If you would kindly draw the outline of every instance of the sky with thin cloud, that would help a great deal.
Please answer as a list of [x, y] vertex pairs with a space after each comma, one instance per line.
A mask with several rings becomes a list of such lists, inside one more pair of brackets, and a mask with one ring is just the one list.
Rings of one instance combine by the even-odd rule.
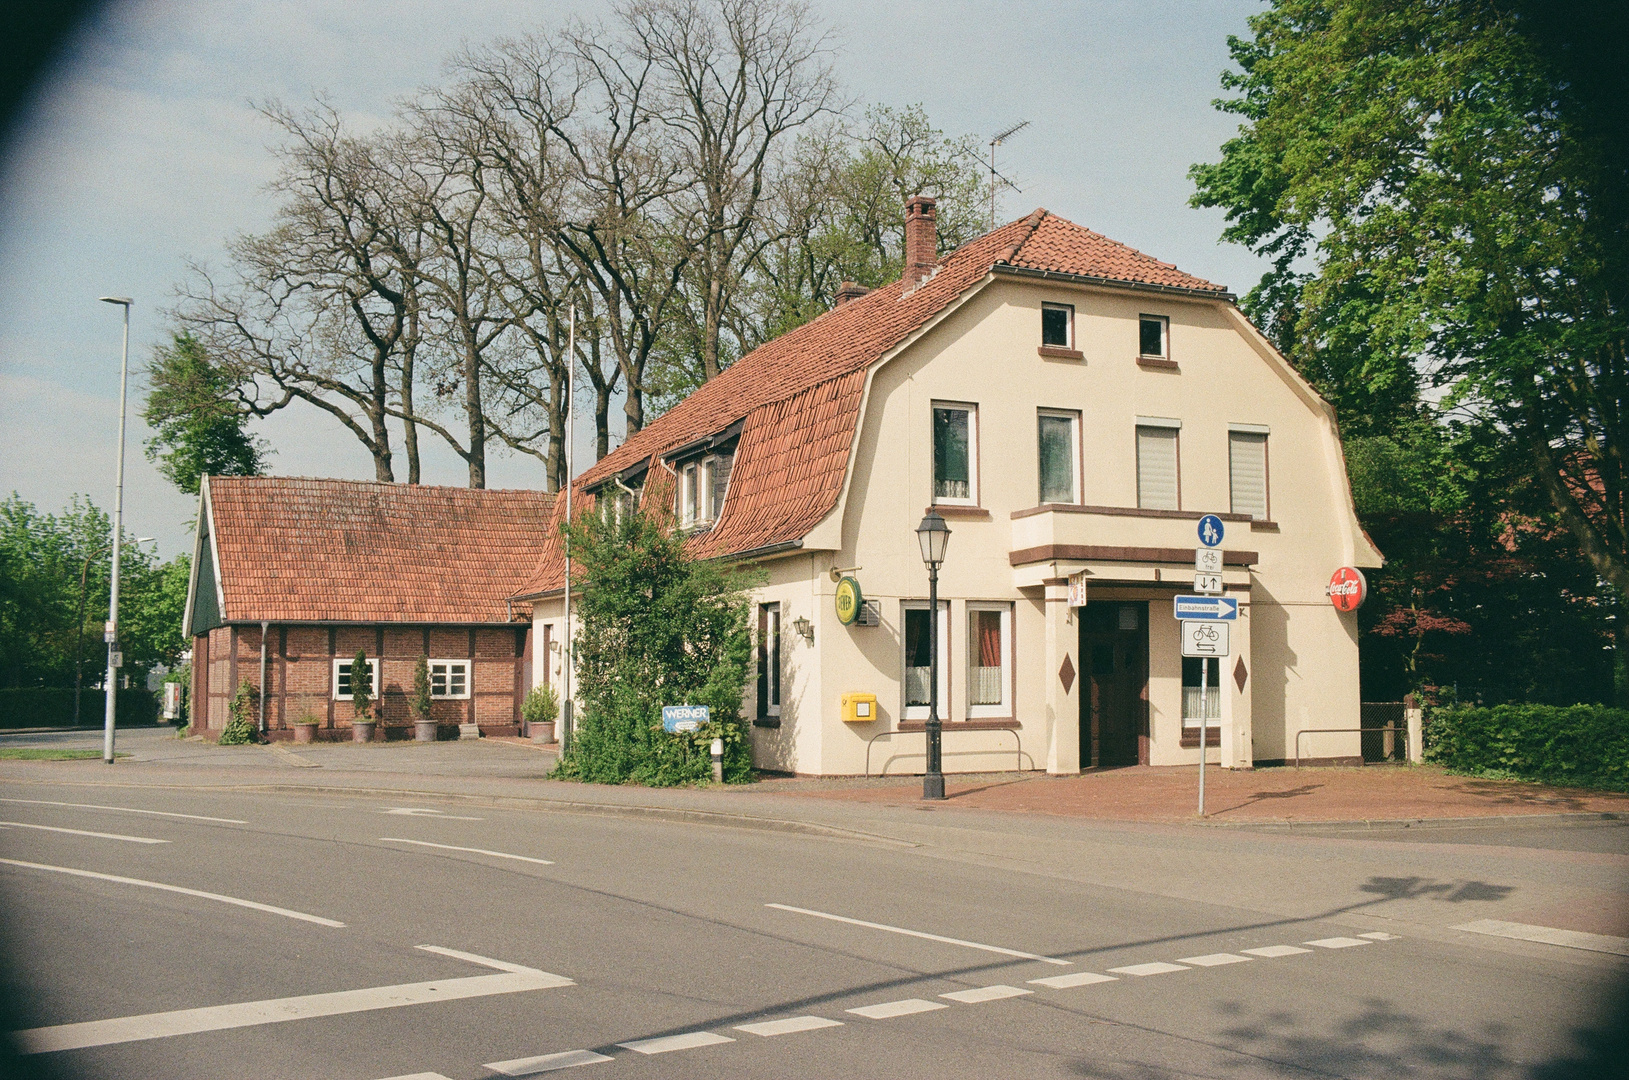
[[[125, 515], [132, 534], [156, 537], [163, 556], [189, 550], [197, 500], [177, 493], [142, 455], [141, 368], [170, 331], [164, 314], [190, 261], [219, 266], [227, 239], [266, 228], [276, 204], [264, 189], [275, 173], [271, 130], [253, 106], [273, 99], [297, 105], [320, 93], [359, 127], [385, 122], [396, 100], [441, 80], [445, 58], [459, 47], [605, 15], [601, 0], [306, 0], [121, 0], [81, 27], [18, 121], [0, 169], [0, 496], [15, 491], [44, 512], [57, 512], [76, 492], [112, 509], [118, 421], [119, 310], [96, 300], [107, 293], [134, 297]], [[1230, 0], [898, 3], [893, 0], [816, 0], [812, 10], [832, 28], [837, 72], [857, 104], [920, 105], [946, 134], [987, 137], [1021, 119], [1032, 123], [1001, 150], [1000, 168], [1022, 189], [1002, 194], [1003, 220], [1044, 207], [1243, 294], [1265, 269], [1250, 253], [1220, 242], [1221, 214], [1188, 208], [1190, 164], [1215, 158], [1238, 121], [1213, 109], [1229, 33], [1243, 35], [1258, 3]], [[372, 479], [372, 461], [356, 439], [314, 408], [297, 405], [256, 426], [275, 450], [269, 466], [277, 474]], [[493, 455], [488, 480], [493, 487], [538, 487], [542, 466], [532, 458]], [[465, 467], [450, 451], [425, 443], [426, 483], [463, 484]]]

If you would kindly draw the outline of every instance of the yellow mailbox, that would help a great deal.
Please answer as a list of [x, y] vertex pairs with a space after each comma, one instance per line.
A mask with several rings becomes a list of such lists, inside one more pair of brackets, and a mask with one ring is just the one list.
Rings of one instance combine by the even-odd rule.
[[876, 694], [861, 692], [851, 692], [842, 695], [843, 720], [848, 723], [865, 723], [878, 719]]

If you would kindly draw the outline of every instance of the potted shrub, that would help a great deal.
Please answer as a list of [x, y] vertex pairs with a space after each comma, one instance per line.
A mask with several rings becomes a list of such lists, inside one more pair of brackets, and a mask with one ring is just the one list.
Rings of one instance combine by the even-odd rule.
[[548, 743], [555, 742], [555, 724], [559, 706], [557, 694], [551, 685], [544, 684], [532, 688], [524, 699], [522, 707], [522, 717], [526, 724], [528, 734], [534, 741]]
[[308, 709], [294, 722], [293, 728], [294, 734], [294, 743], [299, 744], [309, 744], [314, 743], [317, 731], [321, 723], [318, 717]]
[[350, 682], [354, 714], [352, 724], [352, 737], [354, 742], [369, 742], [374, 736], [376, 721], [370, 698], [370, 681], [367, 676], [368, 664], [365, 650], [359, 649], [352, 661]]
[[417, 742], [432, 742], [436, 740], [438, 732], [437, 724], [432, 715], [432, 697], [428, 661], [427, 656], [421, 656], [415, 665], [414, 686], [408, 702], [414, 725], [414, 737]]

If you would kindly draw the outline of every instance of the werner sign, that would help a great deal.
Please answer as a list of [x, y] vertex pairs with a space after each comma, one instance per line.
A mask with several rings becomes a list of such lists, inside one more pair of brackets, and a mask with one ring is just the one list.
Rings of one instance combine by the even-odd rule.
[[694, 731], [709, 721], [710, 715], [708, 706], [681, 705], [677, 706], [663, 706], [662, 717], [664, 730], [670, 733]]

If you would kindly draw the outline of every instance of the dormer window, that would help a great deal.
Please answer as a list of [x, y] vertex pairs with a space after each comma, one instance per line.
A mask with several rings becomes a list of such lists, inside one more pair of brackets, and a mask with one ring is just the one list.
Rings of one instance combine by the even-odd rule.
[[703, 458], [690, 461], [681, 466], [679, 472], [679, 515], [681, 527], [697, 527], [712, 520], [711, 477], [711, 458]]
[[722, 513], [733, 465], [735, 450], [743, 425], [741, 420], [716, 436], [696, 441], [679, 448], [666, 457], [676, 473], [676, 515], [682, 529], [704, 529], [716, 522]]

